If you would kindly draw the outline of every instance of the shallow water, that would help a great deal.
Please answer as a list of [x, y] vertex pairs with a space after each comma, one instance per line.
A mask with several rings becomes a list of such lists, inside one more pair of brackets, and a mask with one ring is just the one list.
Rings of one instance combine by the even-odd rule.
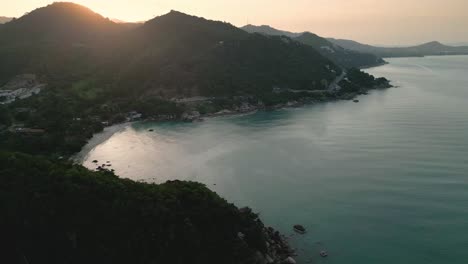
[[[298, 250], [300, 263], [377, 263], [381, 264], [414, 263], [468, 263], [468, 56], [391, 59], [389, 65], [366, 70], [372, 74], [389, 78], [398, 88], [372, 92], [359, 98], [360, 102], [342, 101], [271, 112], [260, 112], [251, 115], [210, 119], [201, 123], [139, 123], [120, 127], [96, 138], [78, 157], [90, 169], [97, 167], [91, 162], [96, 159], [103, 163], [110, 161], [117, 174], [137, 180], [160, 182], [175, 179], [201, 181], [237, 206], [250, 206], [261, 214], [263, 221], [286, 234], [292, 234], [293, 224], [301, 224], [309, 228], [305, 236], [292, 235], [291, 242]], [[327, 249], [330, 255], [327, 259], [321, 259], [317, 253], [322, 249]]]

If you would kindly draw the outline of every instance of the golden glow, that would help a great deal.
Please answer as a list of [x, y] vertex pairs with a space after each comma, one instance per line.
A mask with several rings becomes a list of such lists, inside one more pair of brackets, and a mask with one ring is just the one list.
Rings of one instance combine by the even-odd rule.
[[[286, 1], [268, 0], [120, 0], [74, 0], [74, 2], [84, 5], [107, 17], [128, 21], [138, 21], [147, 20], [167, 12], [172, 9], [211, 19], [226, 21], [240, 27], [248, 23], [259, 25], [267, 24], [281, 29], [300, 32], [305, 31], [310, 31], [323, 36], [353, 39], [373, 44], [412, 44], [435, 40], [446, 42], [468, 42], [468, 0], [462, 0], [314, 0], [290, 0]], [[0, 15], [7, 16], [20, 16], [24, 13], [38, 7], [44, 6], [54, 1], [48, 0], [0, 0]]]

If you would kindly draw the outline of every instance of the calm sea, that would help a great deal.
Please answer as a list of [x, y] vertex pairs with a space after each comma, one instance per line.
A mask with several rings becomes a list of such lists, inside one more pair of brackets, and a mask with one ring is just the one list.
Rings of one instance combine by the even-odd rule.
[[[375, 264], [407, 263], [412, 264], [468, 264], [468, 56], [436, 57], [391, 59], [389, 65], [366, 70], [374, 75], [388, 77], [397, 88], [373, 92], [359, 98], [360, 102], [342, 101], [271, 112], [264, 112], [243, 116], [215, 118], [199, 123], [140, 123], [112, 128], [94, 138], [79, 156], [80, 161], [91, 169], [96, 168], [92, 161], [96, 159], [103, 163], [109, 160], [120, 177], [157, 182], [177, 179], [201, 182], [238, 206], [249, 206], [259, 213], [264, 222], [291, 236], [291, 242], [300, 255], [298, 263]], [[305, 236], [293, 235], [292, 228], [293, 224], [302, 224], [309, 230]], [[331, 255], [326, 259], [320, 258], [318, 252], [324, 248]]]

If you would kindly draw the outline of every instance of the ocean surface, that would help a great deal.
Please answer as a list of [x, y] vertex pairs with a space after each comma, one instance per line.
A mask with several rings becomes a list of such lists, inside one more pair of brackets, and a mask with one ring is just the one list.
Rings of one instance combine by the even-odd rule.
[[[468, 263], [468, 56], [445, 56], [439, 57], [389, 59], [390, 64], [366, 70], [374, 75], [388, 77], [397, 88], [375, 91], [358, 98], [361, 102], [339, 101], [271, 112], [259, 112], [251, 115], [213, 118], [200, 123], [137, 123], [112, 127], [93, 138], [78, 157], [79, 161], [92, 170], [97, 167], [91, 162], [96, 159], [103, 163], [110, 161], [117, 174], [124, 177], [158, 183], [176, 179], [202, 182], [238, 207], [249, 206], [259, 213], [266, 225], [271, 225], [290, 237], [291, 244], [298, 250], [298, 263], [373, 264], [464, 264]], [[309, 230], [306, 235], [294, 235], [291, 227], [295, 224], [302, 224]], [[323, 260], [319, 255], [321, 249], [329, 251], [329, 257]]]

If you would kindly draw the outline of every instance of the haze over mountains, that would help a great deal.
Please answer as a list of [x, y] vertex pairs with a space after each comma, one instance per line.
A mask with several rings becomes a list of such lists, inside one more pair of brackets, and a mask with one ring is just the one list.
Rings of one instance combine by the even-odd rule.
[[[381, 47], [364, 44], [352, 40], [328, 38], [327, 39], [321, 38], [315, 35], [315, 42], [319, 42], [326, 47], [340, 47], [349, 51], [353, 51], [365, 54], [371, 54], [380, 58], [391, 57], [416, 57], [434, 55], [463, 55], [468, 54], [468, 46], [463, 46], [464, 43], [460, 43], [456, 46], [448, 46], [436, 41], [431, 42], [420, 45], [407, 47]], [[268, 35], [282, 35], [294, 38], [304, 43], [312, 43], [312, 33], [296, 33], [275, 29], [267, 25], [259, 26], [247, 25], [242, 28], [249, 32], [256, 32]], [[342, 55], [339, 57], [346, 57], [346, 55]], [[321, 47], [316, 44], [316, 48]], [[339, 62], [335, 58], [334, 62]], [[330, 45], [331, 42], [335, 45]], [[335, 52], [339, 52], [336, 49]], [[359, 67], [359, 65], [353, 65]]]
[[3, 24], [8, 22], [12, 20], [14, 18], [8, 17], [0, 16], [0, 24]]
[[345, 48], [356, 51], [374, 54], [381, 57], [418, 57], [434, 55], [464, 55], [468, 54], [468, 46], [451, 46], [445, 45], [437, 41], [435, 41], [415, 46], [407, 47], [379, 47], [363, 44], [355, 41], [342, 39], [337, 39], [329, 38], [330, 41]]
[[279, 30], [266, 25], [260, 26], [248, 25], [241, 28], [250, 33], [258, 33], [266, 35], [279, 36], [287, 36], [299, 42], [310, 46], [324, 56], [328, 58], [338, 65], [344, 68], [354, 68], [352, 67], [360, 68], [380, 65], [385, 63], [383, 59], [377, 56], [368, 53], [358, 52], [343, 48], [315, 34], [309, 32], [297, 33]]
[[136, 93], [147, 92], [174, 95], [180, 94], [195, 95], [250, 93], [262, 93], [276, 86], [304, 89], [324, 89], [323, 81], [332, 81], [341, 69], [309, 46], [300, 44], [284, 37], [276, 37], [251, 34], [229, 24], [196, 17], [173, 11], [168, 14], [153, 19], [143, 24], [131, 27], [113, 22], [86, 8], [72, 3], [55, 3], [46, 7], [37, 9], [18, 19], [0, 27], [0, 83], [4, 83], [20, 73], [34, 73], [51, 82], [63, 85], [70, 84], [85, 80], [99, 84], [94, 89], [125, 93]]

